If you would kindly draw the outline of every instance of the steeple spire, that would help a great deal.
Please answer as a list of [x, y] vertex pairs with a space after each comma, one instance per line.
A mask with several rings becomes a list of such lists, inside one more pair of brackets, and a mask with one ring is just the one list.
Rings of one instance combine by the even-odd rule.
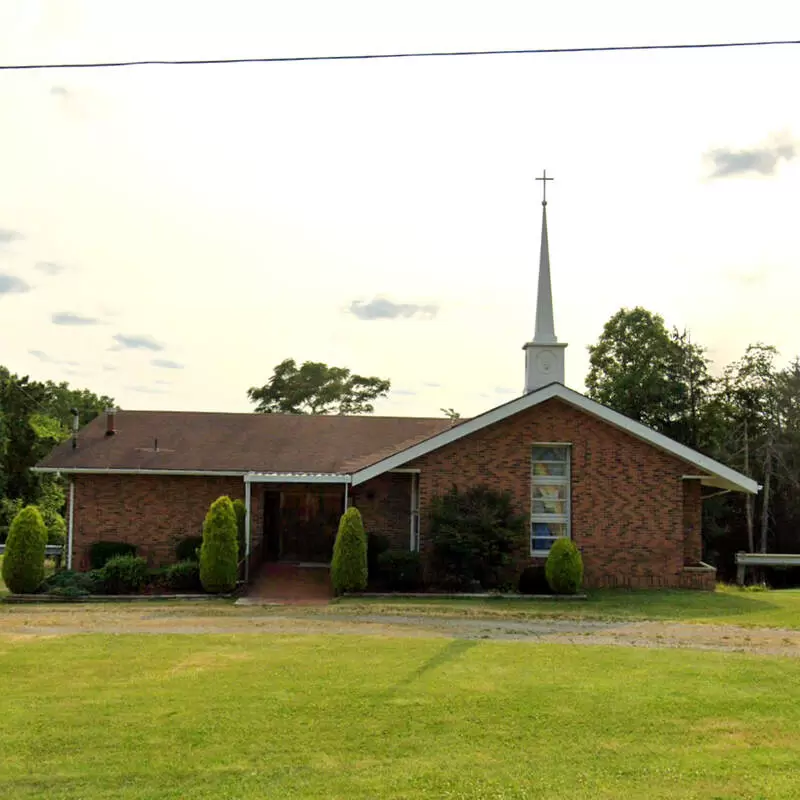
[[551, 281], [546, 209], [546, 199], [542, 204], [542, 225], [538, 284], [534, 343], [555, 343], [557, 340], [554, 329], [554, 320]]
[[526, 356], [526, 371], [525, 394], [554, 382], [564, 383], [564, 349], [567, 345], [558, 342], [555, 333], [550, 268], [549, 247], [547, 225], [547, 213], [546, 184], [553, 179], [546, 176], [546, 169], [541, 177], [535, 179], [543, 181], [542, 224], [534, 340], [524, 345]]

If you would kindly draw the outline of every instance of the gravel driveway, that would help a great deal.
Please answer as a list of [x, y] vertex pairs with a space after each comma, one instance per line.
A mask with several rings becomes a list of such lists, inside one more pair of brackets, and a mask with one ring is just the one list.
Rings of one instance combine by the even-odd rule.
[[621, 622], [566, 620], [505, 621], [501, 619], [466, 619], [426, 616], [337, 615], [316, 610], [281, 607], [259, 611], [222, 605], [193, 604], [161, 606], [129, 605], [0, 606], [0, 635], [13, 637], [57, 636], [88, 633], [127, 634], [309, 634], [368, 635], [402, 637], [436, 637], [566, 643], [578, 645], [603, 645], [657, 648], [683, 648], [800, 657], [800, 631], [666, 622]]

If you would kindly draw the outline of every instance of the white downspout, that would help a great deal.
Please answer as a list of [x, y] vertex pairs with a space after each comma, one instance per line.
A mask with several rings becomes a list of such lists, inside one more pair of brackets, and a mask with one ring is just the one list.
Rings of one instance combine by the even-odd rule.
[[73, 562], [74, 521], [75, 486], [74, 479], [71, 478], [69, 484], [69, 505], [68, 524], [67, 547], [67, 554], [66, 563], [67, 569], [71, 570]]
[[251, 549], [251, 483], [245, 479], [245, 505], [246, 509], [245, 528], [245, 557], [244, 580], [248, 583], [249, 577], [249, 564]]

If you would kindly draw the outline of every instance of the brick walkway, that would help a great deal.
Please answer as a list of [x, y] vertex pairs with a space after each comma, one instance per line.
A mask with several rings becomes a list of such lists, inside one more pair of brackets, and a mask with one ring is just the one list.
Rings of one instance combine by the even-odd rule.
[[330, 601], [333, 595], [328, 567], [318, 566], [308, 567], [283, 563], [266, 563], [255, 576], [242, 604], [277, 603], [291, 605], [325, 605]]

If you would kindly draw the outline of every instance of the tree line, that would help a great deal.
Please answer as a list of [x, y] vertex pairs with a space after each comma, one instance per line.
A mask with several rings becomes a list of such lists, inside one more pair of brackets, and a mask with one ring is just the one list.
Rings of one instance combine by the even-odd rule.
[[95, 394], [88, 390], [70, 388], [69, 383], [41, 382], [11, 373], [6, 367], [0, 366], [0, 541], [4, 540], [13, 517], [25, 505], [34, 504], [39, 507], [53, 542], [60, 538], [64, 528], [63, 515], [65, 503], [64, 481], [53, 475], [41, 475], [31, 472], [31, 468], [51, 451], [53, 447], [70, 436], [72, 421], [71, 409], [77, 409], [82, 425], [90, 421], [113, 403], [112, 398]]
[[586, 381], [588, 396], [755, 479], [762, 488], [756, 497], [722, 493], [704, 500], [704, 556], [716, 564], [727, 578], [732, 575], [735, 551], [800, 553], [800, 357], [781, 369], [776, 366], [778, 354], [773, 346], [759, 342], [749, 345], [741, 357], [726, 366], [714, 376], [706, 350], [684, 330], [668, 330], [662, 317], [640, 307], [620, 310], [607, 321], [597, 343], [589, 347], [590, 366]]

